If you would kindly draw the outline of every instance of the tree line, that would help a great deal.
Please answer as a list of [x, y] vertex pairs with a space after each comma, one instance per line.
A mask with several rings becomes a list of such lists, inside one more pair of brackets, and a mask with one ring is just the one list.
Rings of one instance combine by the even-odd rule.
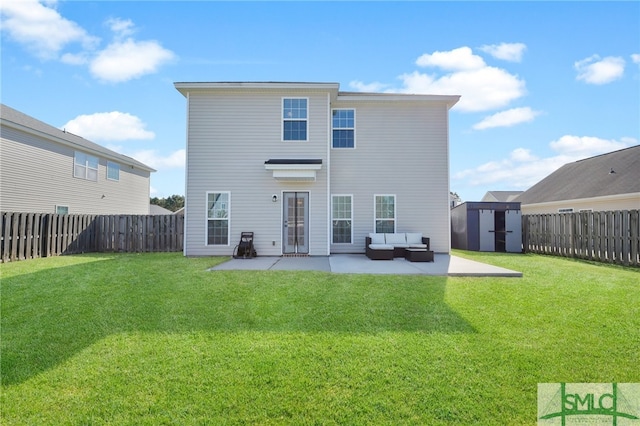
[[154, 197], [150, 199], [150, 203], [156, 205], [160, 206], [174, 212], [184, 207], [185, 197], [181, 195], [172, 195], [166, 198], [162, 198]]

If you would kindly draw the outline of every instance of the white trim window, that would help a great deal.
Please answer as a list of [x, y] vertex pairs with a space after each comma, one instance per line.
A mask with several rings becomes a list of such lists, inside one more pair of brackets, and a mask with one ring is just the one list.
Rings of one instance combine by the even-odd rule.
[[374, 196], [374, 203], [375, 219], [374, 228], [376, 233], [395, 233], [396, 227], [396, 195], [383, 194]]
[[98, 166], [99, 162], [98, 158], [79, 151], [75, 151], [74, 158], [74, 177], [87, 180], [94, 181], [98, 181]]
[[118, 181], [119, 181], [119, 179], [120, 165], [117, 163], [109, 161], [107, 161], [107, 180]]
[[355, 109], [332, 109], [332, 148], [355, 148]]
[[352, 195], [332, 195], [332, 244], [352, 244], [353, 240], [353, 210]]
[[207, 232], [206, 245], [229, 245], [230, 225], [230, 192], [207, 192]]
[[282, 103], [283, 118], [282, 127], [282, 135], [283, 141], [308, 141], [308, 129], [307, 125], [308, 115], [308, 98], [283, 98]]
[[66, 215], [69, 214], [69, 208], [68, 206], [60, 205], [56, 205], [55, 208], [56, 214], [62, 215]]

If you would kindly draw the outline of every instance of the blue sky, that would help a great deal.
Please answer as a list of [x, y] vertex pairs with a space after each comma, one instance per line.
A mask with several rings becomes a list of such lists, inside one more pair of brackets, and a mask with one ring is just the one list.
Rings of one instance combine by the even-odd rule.
[[173, 82], [200, 81], [279, 81], [338, 82], [342, 91], [370, 91], [462, 95], [461, 101], [450, 112], [451, 189], [467, 201], [477, 201], [489, 190], [524, 190], [565, 163], [640, 143], [640, 2], [275, 2], [69, 1], [3, 0], [1, 7], [1, 102], [54, 126], [65, 129], [157, 168], [151, 179], [152, 196], [184, 195], [185, 99], [173, 88]]

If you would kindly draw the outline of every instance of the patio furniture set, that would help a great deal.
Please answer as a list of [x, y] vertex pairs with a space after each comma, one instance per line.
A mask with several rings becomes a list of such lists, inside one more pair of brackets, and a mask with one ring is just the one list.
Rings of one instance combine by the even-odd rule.
[[434, 252], [430, 250], [430, 239], [427, 237], [423, 237], [421, 233], [371, 233], [365, 239], [365, 251], [368, 258], [374, 260], [392, 260], [397, 257], [402, 257], [411, 262], [432, 262], [434, 259]]

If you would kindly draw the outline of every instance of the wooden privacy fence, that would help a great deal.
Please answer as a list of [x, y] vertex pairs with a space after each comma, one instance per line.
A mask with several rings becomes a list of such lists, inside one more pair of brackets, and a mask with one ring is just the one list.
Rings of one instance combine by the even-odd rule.
[[14, 261], [61, 255], [94, 252], [142, 252], [183, 251], [184, 216], [180, 215], [63, 215], [39, 213], [27, 213], [1, 212], [0, 234], [0, 258], [2, 262]]
[[628, 211], [611, 211], [525, 215], [522, 220], [523, 234], [523, 247], [525, 252], [556, 255], [627, 265], [640, 266], [640, 210], [630, 210]]

